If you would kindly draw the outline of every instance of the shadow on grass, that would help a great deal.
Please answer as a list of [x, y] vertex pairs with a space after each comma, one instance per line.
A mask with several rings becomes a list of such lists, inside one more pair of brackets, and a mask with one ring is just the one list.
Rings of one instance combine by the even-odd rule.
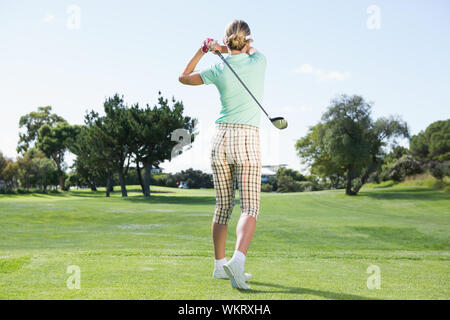
[[382, 190], [374, 192], [363, 191], [359, 193], [359, 196], [372, 198], [382, 200], [425, 200], [429, 201], [438, 200], [450, 200], [450, 195], [444, 193], [437, 190], [430, 189], [426, 188], [414, 189], [398, 189]]
[[[93, 198], [102, 198], [102, 197], [106, 198], [106, 194], [104, 190], [100, 191], [95, 191], [79, 189], [79, 190], [68, 191], [60, 192], [61, 191], [53, 192], [36, 192], [22, 193], [21, 195], [36, 197], [46, 197], [50, 196], [55, 197], [70, 197]], [[151, 194], [167, 194], [176, 193], [173, 191], [154, 191], [152, 190]], [[116, 189], [115, 191], [111, 192], [111, 196], [114, 196], [114, 198], [121, 195], [120, 189]], [[142, 191], [139, 189], [127, 189], [127, 193], [138, 193], [142, 194]], [[131, 197], [144, 197], [139, 195], [139, 196], [131, 195]], [[12, 196], [19, 195], [19, 194], [8, 194]], [[123, 198], [125, 199], [129, 197]]]
[[122, 200], [135, 203], [159, 203], [182, 204], [215, 204], [215, 196], [167, 196], [151, 195], [150, 197], [140, 196], [135, 196], [122, 198]]
[[[31, 193], [23, 194], [22, 196], [37, 198], [48, 198], [49, 196], [57, 198], [69, 198], [102, 199], [108, 199], [116, 201], [124, 201], [132, 203], [148, 203], [150, 204], [155, 203], [177, 204], [186, 205], [192, 204], [215, 205], [215, 194], [211, 194], [210, 196], [196, 196], [195, 194], [189, 195], [187, 192], [184, 196], [177, 192], [178, 190], [171, 191], [167, 190], [151, 190], [151, 195], [148, 197], [143, 196], [140, 188], [131, 188], [127, 189], [129, 196], [127, 197], [121, 197], [121, 192], [120, 188], [116, 188], [115, 191], [111, 192], [111, 197], [107, 198], [104, 190], [97, 191], [85, 190], [75, 190], [53, 193]], [[16, 194], [8, 195], [3, 196], [11, 198], [17, 196]], [[239, 200], [235, 199], [235, 205], [239, 204]]]
[[282, 290], [263, 290], [253, 289], [248, 291], [239, 290], [249, 294], [272, 293], [300, 294], [305, 294], [319, 296], [331, 300], [379, 300], [379, 299], [360, 296], [358, 295], [339, 293], [327, 291], [317, 290], [307, 288], [286, 286], [271, 283], [263, 282], [251, 281], [250, 284], [272, 288], [278, 289]]
[[[127, 187], [127, 192], [130, 193], [137, 193], [142, 194], [142, 189], [140, 188], [131, 188]], [[155, 193], [164, 193], [162, 194], [169, 193], [176, 193], [176, 189], [175, 191], [169, 191], [163, 190], [165, 191], [159, 190], [153, 190], [151, 187], [151, 190], [150, 190], [152, 194]], [[121, 191], [120, 186], [116, 186], [114, 191], [112, 192], [115, 194], [121, 194]], [[103, 189], [103, 193], [105, 193], [105, 192]]]
[[[65, 194], [69, 196], [80, 197], [105, 197], [106, 199], [106, 195], [105, 191], [89, 191], [85, 192], [73, 191], [69, 191], [65, 193]], [[168, 191], [152, 191], [152, 194], [156, 193], [157, 194], [167, 194], [174, 193], [176, 192]], [[132, 189], [130, 190], [126, 189], [128, 194], [133, 193], [140, 193], [142, 196], [142, 191], [140, 190], [136, 190]], [[121, 192], [120, 190], [116, 190], [112, 192], [111, 191], [111, 196], [121, 196]], [[131, 195], [131, 197], [135, 197], [135, 195]]]
[[383, 184], [373, 186], [373, 189], [381, 189], [390, 188], [396, 185], [394, 182], [391, 182]]

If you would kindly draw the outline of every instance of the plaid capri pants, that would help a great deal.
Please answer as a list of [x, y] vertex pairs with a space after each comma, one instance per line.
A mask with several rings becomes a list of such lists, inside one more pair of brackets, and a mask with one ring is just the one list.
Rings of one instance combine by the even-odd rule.
[[241, 214], [252, 216], [257, 219], [260, 203], [261, 177], [260, 142], [259, 133], [259, 128], [255, 126], [242, 124], [218, 123], [216, 126], [216, 131], [212, 141], [211, 160], [216, 198], [216, 206], [213, 221], [219, 224], [228, 224], [234, 206], [236, 181], [239, 189]]

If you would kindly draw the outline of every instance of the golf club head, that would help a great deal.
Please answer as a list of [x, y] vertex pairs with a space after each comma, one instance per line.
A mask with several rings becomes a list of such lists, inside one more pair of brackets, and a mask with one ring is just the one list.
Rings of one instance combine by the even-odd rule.
[[273, 118], [270, 118], [271, 121], [273, 125], [277, 128], [281, 130], [287, 128], [288, 124], [288, 122], [282, 117], [277, 117]]

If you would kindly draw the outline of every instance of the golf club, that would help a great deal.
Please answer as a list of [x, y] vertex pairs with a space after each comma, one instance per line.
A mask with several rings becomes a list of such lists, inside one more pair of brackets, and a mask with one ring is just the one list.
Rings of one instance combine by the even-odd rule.
[[241, 79], [238, 75], [226, 60], [223, 56], [220, 51], [216, 50], [215, 52], [223, 61], [230, 69], [240, 82], [255, 101], [261, 109], [266, 115], [275, 127], [281, 130], [286, 128], [288, 125], [287, 121], [282, 117], [277, 117], [271, 118], [269, 115], [255, 97]]

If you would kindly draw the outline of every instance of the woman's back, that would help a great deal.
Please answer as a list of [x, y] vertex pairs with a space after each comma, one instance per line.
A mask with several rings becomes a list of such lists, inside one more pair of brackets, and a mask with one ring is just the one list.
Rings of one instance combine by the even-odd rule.
[[[221, 107], [220, 116], [215, 123], [227, 123], [246, 124], [255, 126], [259, 126], [260, 118], [260, 108], [249, 94], [243, 87], [224, 63], [220, 62], [205, 70], [200, 73], [204, 84], [214, 84], [220, 92]], [[258, 51], [250, 55], [247, 53], [242, 53], [231, 55], [226, 58], [227, 62], [231, 65], [257, 99], [261, 102], [264, 88], [264, 78], [266, 66], [266, 57]]]

